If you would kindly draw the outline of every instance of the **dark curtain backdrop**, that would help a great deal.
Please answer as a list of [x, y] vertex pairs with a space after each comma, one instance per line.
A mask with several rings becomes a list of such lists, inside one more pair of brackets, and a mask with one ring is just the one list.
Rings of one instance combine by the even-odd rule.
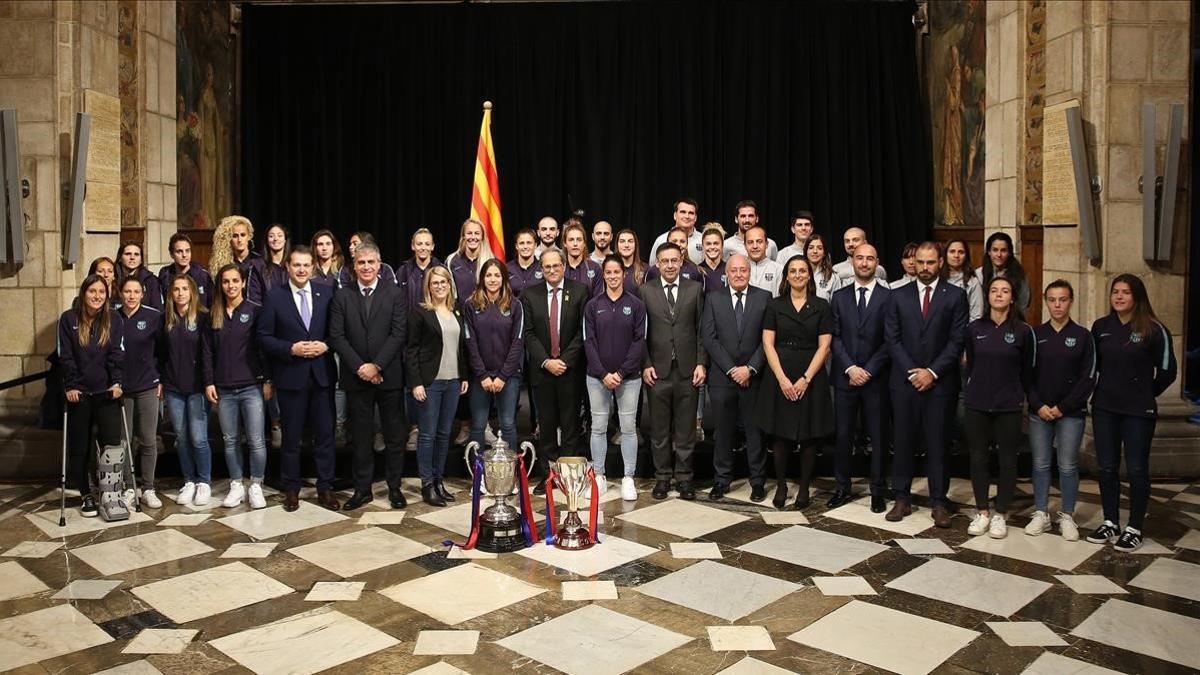
[[789, 213], [803, 207], [816, 213], [817, 230], [837, 238], [852, 223], [866, 228], [892, 270], [905, 241], [925, 238], [931, 222], [930, 153], [926, 145], [909, 2], [710, 2], [653, 2], [330, 6], [247, 5], [244, 15], [244, 213], [259, 225], [280, 220], [302, 241], [324, 225], [343, 235], [360, 228], [375, 232], [389, 262], [409, 257], [409, 234], [420, 225], [434, 230], [439, 256], [455, 247], [459, 226], [468, 214], [482, 100], [494, 101], [493, 130], [508, 248], [516, 231], [546, 214], [562, 219], [572, 207], [585, 210], [588, 226], [601, 216], [637, 231], [644, 244], [670, 224], [674, 198], [690, 194], [700, 201], [700, 223], [715, 219], [733, 231], [733, 206], [741, 198], [757, 200], [764, 225], [781, 246], [790, 243]]

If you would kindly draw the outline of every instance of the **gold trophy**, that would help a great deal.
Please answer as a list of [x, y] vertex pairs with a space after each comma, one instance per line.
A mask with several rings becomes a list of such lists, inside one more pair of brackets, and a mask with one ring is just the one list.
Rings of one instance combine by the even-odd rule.
[[[566, 550], [581, 550], [591, 548], [595, 542], [595, 531], [597, 520], [597, 500], [592, 498], [590, 508], [590, 528], [582, 522], [579, 513], [581, 502], [590, 489], [594, 491], [596, 483], [594, 471], [584, 457], [562, 457], [554, 465], [551, 477], [551, 490], [555, 487], [563, 492], [566, 500], [566, 517], [556, 531], [554, 546]], [[548, 489], [547, 500], [549, 520], [546, 525], [548, 529], [554, 527], [555, 520], [553, 496]]]

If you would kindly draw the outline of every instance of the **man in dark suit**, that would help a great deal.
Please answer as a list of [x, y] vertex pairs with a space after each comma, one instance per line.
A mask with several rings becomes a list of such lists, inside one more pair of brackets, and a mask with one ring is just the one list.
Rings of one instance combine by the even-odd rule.
[[343, 504], [343, 510], [354, 510], [372, 501], [375, 463], [373, 444], [376, 405], [379, 409], [385, 447], [386, 471], [390, 506], [398, 509], [407, 506], [401, 490], [405, 434], [403, 359], [407, 325], [407, 298], [395, 284], [379, 280], [380, 258], [378, 246], [364, 241], [356, 247], [353, 260], [356, 281], [335, 295], [330, 312], [329, 342], [340, 358], [339, 385], [346, 391], [353, 449], [353, 470], [355, 493]]
[[916, 259], [917, 280], [897, 290], [892, 296], [892, 304], [885, 318], [885, 336], [892, 364], [888, 378], [894, 412], [895, 455], [893, 465], [893, 485], [897, 500], [885, 518], [893, 522], [901, 520], [912, 511], [910, 490], [914, 469], [914, 455], [921, 430], [927, 452], [926, 467], [934, 524], [939, 527], [950, 527], [950, 517], [946, 504], [945, 458], [947, 417], [953, 411], [960, 385], [959, 366], [968, 314], [968, 301], [964, 291], [940, 278], [942, 259], [939, 244], [926, 242], [917, 247]]
[[333, 359], [326, 340], [333, 290], [310, 283], [313, 267], [313, 255], [307, 246], [300, 245], [292, 249], [288, 259], [289, 284], [273, 288], [267, 295], [257, 329], [261, 347], [271, 361], [271, 370], [281, 410], [282, 443], [281, 450], [281, 482], [284, 489], [284, 510], [291, 511], [298, 509], [298, 495], [301, 484], [300, 467], [301, 434], [307, 421], [314, 432], [313, 452], [318, 476], [318, 503], [331, 510], [338, 510], [340, 504], [332, 492], [335, 466], [333, 393], [335, 378]]
[[703, 346], [709, 357], [713, 369], [708, 375], [709, 394], [715, 419], [714, 473], [715, 481], [709, 495], [710, 500], [719, 501], [728, 490], [733, 477], [733, 437], [738, 425], [745, 428], [751, 502], [760, 502], [765, 499], [766, 460], [760, 431], [753, 418], [765, 358], [762, 343], [762, 320], [772, 296], [769, 292], [749, 286], [749, 260], [743, 255], [738, 254], [730, 257], [724, 266], [728, 287], [713, 291], [705, 296], [701, 327]]
[[[524, 327], [524, 341], [530, 366], [529, 377], [534, 391], [539, 424], [538, 476], [545, 477], [549, 463], [557, 460], [560, 454], [578, 455], [581, 432], [579, 413], [583, 388], [582, 310], [589, 297], [589, 288], [583, 284], [564, 278], [565, 266], [563, 254], [556, 247], [543, 250], [540, 260], [544, 280], [526, 288], [519, 298], [523, 305]], [[535, 494], [544, 494], [544, 482], [539, 482], [534, 489]], [[561, 429], [561, 445], [557, 436]]]
[[641, 295], [647, 311], [647, 357], [642, 377], [648, 388], [649, 411], [652, 417], [651, 433], [656, 482], [651, 495], [656, 499], [666, 499], [673, 478], [681, 499], [690, 500], [695, 498], [691, 460], [696, 438], [695, 420], [698, 401], [698, 389], [705, 381], [708, 358], [700, 339], [700, 326], [704, 303], [701, 283], [679, 277], [685, 254], [676, 244], [667, 243], [660, 245], [655, 254], [660, 277], [641, 286]]
[[889, 362], [888, 347], [884, 339], [884, 323], [891, 300], [891, 291], [876, 276], [878, 261], [876, 247], [865, 243], [856, 247], [852, 259], [854, 267], [854, 282], [836, 291], [831, 298], [833, 328], [831, 376], [834, 384], [836, 444], [834, 467], [837, 489], [827, 505], [831, 509], [851, 501], [851, 448], [860, 414], [864, 412], [873, 447], [871, 459], [871, 510], [881, 514], [886, 508], [886, 483], [883, 465], [888, 448], [887, 433], [888, 396], [887, 387]]

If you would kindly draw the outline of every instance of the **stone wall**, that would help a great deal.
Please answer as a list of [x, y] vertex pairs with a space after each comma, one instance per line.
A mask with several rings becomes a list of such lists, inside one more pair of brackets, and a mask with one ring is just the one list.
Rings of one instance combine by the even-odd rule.
[[[127, 191], [148, 202], [144, 214], [155, 229], [153, 238], [161, 240], [174, 230], [173, 213], [174, 195], [163, 197], [174, 184], [174, 144], [148, 140], [149, 133], [174, 138], [174, 1], [142, 0], [127, 4], [112, 0], [0, 0], [0, 44], [5, 48], [0, 64], [0, 108], [17, 108], [19, 121], [21, 176], [31, 181], [31, 196], [23, 202], [27, 251], [25, 265], [0, 267], [0, 305], [4, 311], [4, 330], [0, 331], [0, 381], [45, 370], [45, 357], [55, 349], [55, 321], [72, 300], [92, 258], [115, 253], [121, 226], [121, 180], [134, 181]], [[112, 113], [112, 143], [104, 142], [105, 120], [96, 120], [89, 162], [89, 189], [79, 263], [70, 269], [62, 263], [64, 206], [60, 187], [70, 174], [75, 115], [83, 110], [93, 112], [100, 118]], [[136, 40], [137, 86], [132, 101], [143, 114], [130, 132], [138, 136], [142, 173], [122, 178], [120, 139], [121, 97], [119, 12], [123, 3], [138, 17]], [[45, 390], [40, 382], [0, 392], [0, 413], [28, 413]], [[165, 82], [148, 88], [144, 72], [152, 70], [156, 79], [163, 77], [159, 65], [167, 72]], [[160, 247], [148, 250], [151, 261], [163, 261]], [[148, 198], [158, 191], [156, 211]], [[165, 99], [156, 93], [165, 88]]]

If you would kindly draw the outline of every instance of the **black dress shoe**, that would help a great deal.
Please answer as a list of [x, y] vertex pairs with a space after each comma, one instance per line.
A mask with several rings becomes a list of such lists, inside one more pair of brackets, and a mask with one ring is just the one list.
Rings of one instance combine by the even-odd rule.
[[662, 480], [657, 480], [651, 494], [654, 499], [659, 500], [665, 499], [668, 495], [670, 487], [670, 481]]
[[777, 488], [772, 503], [775, 508], [781, 510], [785, 507], [788, 494], [788, 489], [785, 481], [778, 481]]
[[370, 503], [373, 499], [373, 495], [370, 493], [360, 493], [356, 492], [341, 506], [342, 510], [351, 511], [359, 508], [366, 504]]
[[298, 494], [298, 490], [287, 490], [284, 494], [283, 510], [287, 512], [293, 512], [298, 510], [299, 505]]
[[677, 484], [677, 490], [681, 499], [686, 500], [694, 500], [696, 496], [695, 490], [690, 481], [682, 481]]
[[543, 496], [546, 494], [545, 480], [538, 480], [534, 485], [532, 491], [532, 495]]
[[446, 502], [451, 502], [456, 501], [455, 497], [447, 490], [442, 481], [438, 481], [435, 485], [437, 494]]
[[801, 491], [793, 504], [792, 509], [797, 511], [801, 511], [809, 507], [811, 502], [809, 496], [806, 491]]
[[827, 502], [827, 507], [830, 509], [837, 508], [850, 502], [854, 499], [851, 491], [838, 488]]
[[424, 503], [432, 506], [441, 507], [447, 506], [445, 500], [436, 492], [436, 488], [434, 484], [430, 484], [422, 486], [422, 496]]
[[720, 483], [716, 483], [711, 489], [709, 495], [709, 501], [719, 501], [723, 499], [727, 491], [727, 487]]
[[765, 486], [761, 485], [751, 486], [750, 500], [751, 502], [758, 503], [764, 501], [766, 497], [766, 491]]
[[871, 495], [871, 506], [870, 508], [873, 513], [883, 513], [887, 508], [886, 504], [887, 504], [885, 497], [881, 495]]
[[400, 487], [389, 487], [389, 498], [390, 506], [394, 509], [402, 509], [407, 507], [407, 500], [403, 494]]

